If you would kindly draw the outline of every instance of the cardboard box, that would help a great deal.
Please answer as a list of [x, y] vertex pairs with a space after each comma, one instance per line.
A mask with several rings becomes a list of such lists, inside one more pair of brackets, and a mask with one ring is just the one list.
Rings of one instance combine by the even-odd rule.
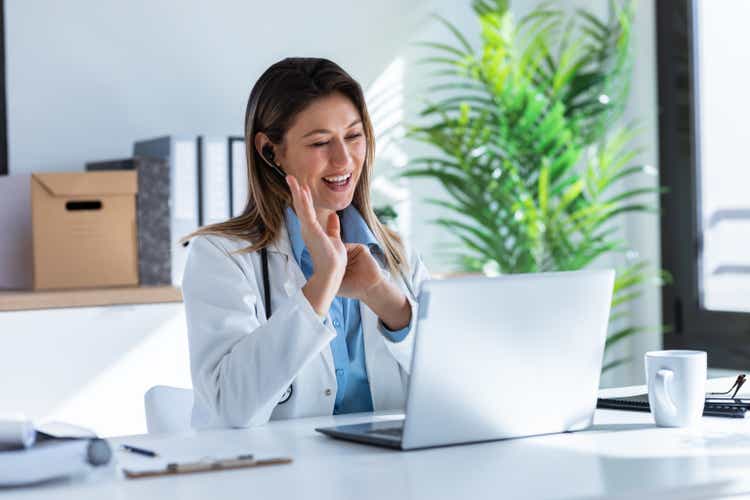
[[138, 285], [138, 276], [136, 212], [137, 171], [119, 172], [98, 172], [34, 173], [31, 180], [31, 191], [34, 268], [33, 277], [35, 290]]
[[86, 163], [86, 171], [123, 171], [136, 170], [138, 177], [138, 188], [136, 208], [138, 235], [138, 249], [139, 281], [140, 285], [168, 285], [172, 283], [171, 257], [170, 198], [170, 167], [165, 159], [136, 156], [131, 158]]
[[0, 238], [0, 289], [31, 289], [33, 285], [32, 276], [33, 271], [30, 188], [31, 174], [14, 174], [16, 175], [0, 176], [0, 227], [2, 231]]

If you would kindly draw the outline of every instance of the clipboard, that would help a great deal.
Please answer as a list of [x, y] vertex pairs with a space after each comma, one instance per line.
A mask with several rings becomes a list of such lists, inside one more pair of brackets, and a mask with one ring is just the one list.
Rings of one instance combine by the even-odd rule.
[[136, 479], [165, 476], [230, 470], [292, 463], [292, 459], [285, 457], [262, 459], [256, 459], [251, 455], [244, 455], [234, 458], [217, 460], [180, 463], [168, 463], [166, 467], [161, 469], [138, 471], [123, 469], [123, 473], [127, 479]]

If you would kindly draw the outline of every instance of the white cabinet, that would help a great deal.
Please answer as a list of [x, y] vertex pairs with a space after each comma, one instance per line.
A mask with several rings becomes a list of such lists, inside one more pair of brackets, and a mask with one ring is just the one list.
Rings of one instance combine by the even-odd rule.
[[143, 398], [144, 392], [153, 385], [161, 384], [190, 387], [189, 357], [183, 303], [153, 304], [0, 312], [0, 412], [21, 411], [31, 418], [61, 420], [91, 428], [103, 436], [140, 433], [146, 432]]

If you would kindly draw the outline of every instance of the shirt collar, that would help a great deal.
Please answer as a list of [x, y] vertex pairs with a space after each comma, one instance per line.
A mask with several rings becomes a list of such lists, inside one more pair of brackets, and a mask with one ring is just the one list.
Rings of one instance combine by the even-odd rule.
[[[382, 250], [378, 241], [357, 208], [350, 204], [341, 212], [339, 212], [342, 235], [342, 241], [349, 243], [365, 244], [375, 256], [382, 259]], [[300, 264], [302, 255], [306, 248], [302, 238], [300, 222], [298, 218], [291, 207], [286, 207], [285, 212], [285, 221], [290, 240], [293, 255], [296, 261]]]
[[340, 218], [343, 237], [343, 241], [350, 243], [364, 244], [371, 249], [375, 248], [380, 252], [380, 245], [369, 227], [357, 208], [351, 204], [342, 211]]

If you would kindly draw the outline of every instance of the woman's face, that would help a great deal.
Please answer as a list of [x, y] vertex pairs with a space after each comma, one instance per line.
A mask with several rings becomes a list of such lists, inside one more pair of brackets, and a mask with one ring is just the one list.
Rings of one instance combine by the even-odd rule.
[[300, 183], [309, 185], [316, 210], [324, 209], [336, 211], [346, 208], [352, 201], [356, 185], [360, 177], [366, 154], [366, 139], [360, 115], [353, 103], [341, 93], [335, 93], [328, 96], [317, 99], [297, 115], [285, 136], [281, 148], [277, 148], [276, 160], [285, 173], [294, 175]]

